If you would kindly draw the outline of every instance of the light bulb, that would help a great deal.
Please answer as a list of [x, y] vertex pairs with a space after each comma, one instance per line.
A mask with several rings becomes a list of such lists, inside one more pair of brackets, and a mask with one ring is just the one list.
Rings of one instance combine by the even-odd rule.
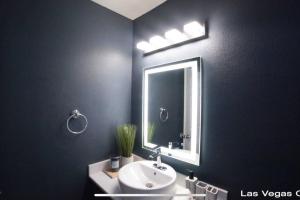
[[176, 29], [172, 29], [170, 30], [165, 33], [165, 37], [169, 40], [175, 43], [178, 43], [184, 41], [188, 39], [186, 35], [180, 32], [180, 31]]
[[143, 52], [148, 52], [153, 50], [154, 48], [149, 43], [145, 41], [140, 41], [142, 42], [137, 43], [136, 47], [139, 49], [145, 51]]
[[165, 47], [169, 45], [168, 41], [160, 36], [154, 36], [152, 37], [151, 37], [149, 41], [151, 45], [152, 45], [156, 48], [161, 48]]
[[184, 32], [191, 36], [192, 37], [197, 37], [204, 36], [205, 34], [205, 27], [197, 22], [198, 21], [194, 21], [185, 25], [184, 26]]

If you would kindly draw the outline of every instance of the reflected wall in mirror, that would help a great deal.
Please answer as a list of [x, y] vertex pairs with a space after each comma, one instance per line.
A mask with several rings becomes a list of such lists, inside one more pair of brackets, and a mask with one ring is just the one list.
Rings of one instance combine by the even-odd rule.
[[199, 165], [200, 157], [200, 152], [201, 108], [201, 73], [200, 58], [187, 60], [146, 69], [144, 70], [143, 93], [143, 148], [152, 149], [161, 147], [162, 153], [166, 155], [192, 164]]

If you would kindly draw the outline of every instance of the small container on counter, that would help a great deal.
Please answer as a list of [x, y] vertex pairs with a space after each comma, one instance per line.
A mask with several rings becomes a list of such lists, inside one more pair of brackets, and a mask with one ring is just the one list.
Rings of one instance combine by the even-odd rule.
[[120, 156], [111, 156], [110, 160], [111, 162], [110, 161], [111, 166], [111, 170], [115, 172], [119, 170], [120, 168]]
[[196, 192], [196, 184], [198, 180], [197, 177], [194, 176], [194, 172], [190, 170], [189, 171], [189, 175], [190, 176], [186, 177], [185, 181], [186, 183], [186, 188], [189, 189], [192, 194], [195, 194]]
[[169, 142], [168, 144], [168, 148], [171, 149], [173, 148], [173, 146], [172, 142]]

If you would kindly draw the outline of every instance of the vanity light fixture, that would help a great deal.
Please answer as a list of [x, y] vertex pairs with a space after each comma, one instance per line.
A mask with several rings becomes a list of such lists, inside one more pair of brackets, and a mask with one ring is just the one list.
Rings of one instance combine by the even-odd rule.
[[183, 31], [181, 31], [177, 29], [172, 29], [168, 31], [164, 34], [165, 37], [160, 36], [158, 35], [154, 36], [149, 39], [149, 42], [145, 41], [138, 42], [136, 46], [140, 50], [144, 51], [145, 54], [153, 52], [155, 52], [159, 50], [170, 48], [175, 46], [184, 44], [187, 42], [191, 42], [202, 37], [206, 36], [206, 33], [205, 24], [201, 24], [197, 21], [193, 21], [193, 22], [188, 23], [183, 26]]

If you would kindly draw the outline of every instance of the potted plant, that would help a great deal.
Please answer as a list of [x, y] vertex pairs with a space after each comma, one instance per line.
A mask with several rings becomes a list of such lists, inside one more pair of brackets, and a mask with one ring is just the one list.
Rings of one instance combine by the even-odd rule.
[[121, 155], [121, 165], [123, 166], [131, 162], [133, 162], [133, 157], [132, 155], [134, 144], [136, 133], [136, 126], [131, 124], [123, 124], [125, 125], [118, 126], [117, 129], [117, 139]]

